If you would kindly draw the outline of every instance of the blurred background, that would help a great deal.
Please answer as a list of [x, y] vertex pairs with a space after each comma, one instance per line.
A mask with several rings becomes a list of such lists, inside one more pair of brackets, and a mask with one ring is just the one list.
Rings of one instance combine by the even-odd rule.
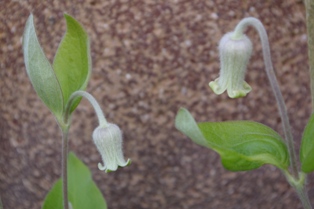
[[[267, 165], [253, 171], [232, 173], [222, 167], [218, 154], [195, 144], [174, 128], [174, 119], [179, 107], [186, 107], [198, 121], [252, 120], [266, 124], [282, 134], [281, 122], [270, 86], [265, 74], [260, 43], [256, 32], [249, 28], [247, 32], [253, 43], [254, 48], [246, 79], [253, 89], [244, 99], [229, 99], [226, 94], [217, 97], [208, 87], [208, 82], [218, 77], [219, 69], [218, 43], [223, 34], [232, 30], [242, 18], [252, 16], [260, 19], [268, 32], [274, 67], [287, 105], [294, 136], [298, 148], [304, 127], [311, 112], [304, 4], [301, 0], [267, 0], [263, 1], [203, 0], [68, 0], [61, 1], [20, 0], [0, 0], [0, 182], [0, 195], [5, 209], [39, 209], [48, 191], [61, 174], [61, 134], [53, 116], [36, 95], [27, 76], [23, 60], [21, 41], [25, 23], [30, 13], [34, 13], [35, 25], [39, 40], [49, 60], [52, 61], [66, 27], [63, 13], [73, 15], [84, 27], [90, 36], [93, 67], [91, 79], [87, 89], [100, 103], [109, 122], [118, 124], [124, 133], [124, 157], [133, 159], [130, 166], [108, 174], [98, 170], [97, 165], [101, 158], [92, 141], [92, 132], [98, 124], [94, 111], [87, 101], [83, 100], [74, 114], [70, 135], [70, 148], [91, 169], [93, 178], [100, 188], [110, 209], [191, 209], [220, 208], [237, 209], [264, 208], [271, 209], [302, 208], [298, 199], [279, 170], [272, 166]], [[314, 205], [314, 182], [311, 174], [308, 184], [310, 199]]]

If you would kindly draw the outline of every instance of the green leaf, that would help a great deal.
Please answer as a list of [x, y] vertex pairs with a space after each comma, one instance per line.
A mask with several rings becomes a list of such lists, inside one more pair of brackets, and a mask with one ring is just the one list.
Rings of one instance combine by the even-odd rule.
[[[95, 184], [91, 178], [91, 174], [88, 168], [76, 157], [74, 153], [70, 153], [68, 157], [68, 197], [73, 209], [107, 209], [106, 203], [100, 191]], [[48, 194], [45, 199], [42, 209], [63, 209], [62, 183], [61, 179], [59, 179]]]
[[[64, 106], [66, 105], [72, 93], [78, 90], [85, 90], [88, 83], [91, 71], [91, 67], [90, 46], [88, 36], [83, 27], [72, 17], [66, 14], [64, 16], [66, 20], [67, 26], [67, 30], [65, 35], [63, 38], [55, 56], [53, 64], [53, 68], [60, 84], [63, 94]], [[81, 98], [74, 102], [72, 107], [72, 111], [76, 108], [79, 103]]]
[[302, 139], [300, 151], [301, 170], [306, 173], [310, 173], [310, 172], [314, 171], [314, 114], [312, 114], [305, 128]]
[[53, 186], [49, 193], [47, 195], [44, 201], [42, 209], [63, 209], [63, 205], [62, 188], [62, 182], [61, 178], [56, 181], [56, 182]]
[[270, 128], [262, 124], [249, 121], [208, 122], [197, 124], [194, 119], [188, 111], [188, 110], [181, 108], [177, 114], [175, 122], [176, 128], [189, 137], [197, 144], [210, 148], [220, 154], [223, 166], [230, 171], [241, 171], [252, 170], [258, 168], [264, 164], [271, 164], [281, 169], [287, 169], [289, 165], [288, 151], [279, 134]]
[[36, 34], [34, 25], [33, 20], [33, 15], [30, 15], [26, 23], [23, 38], [23, 51], [25, 64], [27, 73], [32, 84], [36, 92], [40, 98], [56, 117], [62, 115], [63, 109], [63, 98], [61, 89], [57, 79], [52, 68], [43, 51], [40, 45]]

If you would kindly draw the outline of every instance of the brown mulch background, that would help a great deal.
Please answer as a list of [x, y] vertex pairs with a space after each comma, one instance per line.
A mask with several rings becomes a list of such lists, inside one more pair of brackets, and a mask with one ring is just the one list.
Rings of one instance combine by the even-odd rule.
[[[109, 121], [118, 124], [124, 132], [124, 157], [133, 159], [130, 166], [108, 174], [96, 169], [100, 158], [91, 139], [92, 132], [97, 125], [97, 120], [91, 106], [84, 100], [75, 112], [70, 133], [70, 147], [89, 167], [107, 202], [110, 209], [247, 209], [251, 208], [278, 209], [302, 208], [301, 204], [279, 170], [271, 166], [265, 166], [254, 171], [233, 173], [224, 169], [217, 154], [193, 143], [174, 128], [174, 118], [179, 107], [186, 107], [198, 121], [254, 120], [270, 126], [282, 133], [280, 118], [264, 69], [259, 39], [256, 32], [249, 28], [248, 34], [255, 45], [246, 80], [254, 90], [245, 98], [234, 100], [227, 98], [226, 94], [215, 96], [208, 86], [208, 82], [216, 78], [219, 72], [217, 44], [223, 34], [233, 29], [238, 21], [247, 16], [257, 17], [264, 23], [270, 39], [274, 65], [288, 109], [294, 136], [298, 146], [305, 125], [311, 111], [304, 7], [301, 0], [234, 1], [230, 0], [159, 0], [78, 0], [74, 1], [0, 0], [0, 181], [0, 196], [6, 209], [36, 209], [41, 207], [44, 198], [53, 184], [60, 176], [61, 152], [61, 135], [53, 116], [36, 95], [27, 77], [23, 61], [21, 42], [24, 25], [31, 11], [34, 15], [36, 27], [40, 42], [48, 58], [52, 60], [65, 29], [64, 12], [69, 13], [82, 23], [90, 36], [93, 65], [93, 72], [88, 89], [100, 102]], [[312, 174], [308, 181], [310, 199], [314, 205], [314, 183]]]

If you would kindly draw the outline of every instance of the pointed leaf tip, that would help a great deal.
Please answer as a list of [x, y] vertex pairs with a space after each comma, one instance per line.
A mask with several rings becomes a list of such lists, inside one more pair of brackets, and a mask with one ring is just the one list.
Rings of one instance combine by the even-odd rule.
[[[87, 86], [90, 77], [91, 69], [91, 65], [90, 46], [88, 36], [86, 32], [79, 22], [77, 21], [71, 16], [67, 14], [63, 14], [67, 25], [67, 31], [60, 44], [54, 59], [53, 68], [60, 83], [61, 88], [63, 92], [64, 105], [66, 105], [72, 93], [79, 90], [84, 90]], [[72, 110], [73, 111], [79, 103], [81, 99], [79, 99], [73, 103]]]
[[204, 137], [198, 128], [197, 124], [194, 119], [193, 117], [188, 110], [184, 108], [180, 108], [176, 116], [175, 121], [175, 127], [181, 132], [190, 138], [197, 144], [207, 147], [208, 145]]
[[187, 110], [182, 108], [178, 113], [175, 120], [176, 128], [189, 137], [196, 143], [214, 150], [220, 154], [223, 166], [230, 171], [241, 171], [252, 170], [258, 168], [264, 164], [271, 164], [281, 169], [287, 169], [289, 165], [288, 151], [279, 134], [270, 128], [262, 124], [249, 121], [208, 122], [200, 123], [196, 124], [195, 120]]
[[36, 34], [35, 27], [33, 21], [33, 16], [34, 15], [30, 14], [25, 27], [23, 37], [23, 48], [24, 60], [27, 73], [30, 80], [37, 94], [40, 98], [56, 117], [62, 115], [63, 108], [63, 104], [62, 93], [60, 86], [52, 68], [41, 47]]

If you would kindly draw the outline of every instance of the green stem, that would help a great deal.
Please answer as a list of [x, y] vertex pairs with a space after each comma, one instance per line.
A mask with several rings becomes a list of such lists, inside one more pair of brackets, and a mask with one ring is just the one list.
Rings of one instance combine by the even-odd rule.
[[312, 108], [312, 112], [314, 112], [314, 0], [304, 0], [306, 12], [306, 24], [307, 28], [308, 46], [309, 66], [310, 70], [311, 88]]
[[[314, 112], [314, 0], [304, 0], [306, 13], [306, 25], [307, 29], [308, 49], [309, 64], [310, 72], [311, 90], [312, 108], [312, 112]], [[298, 195], [302, 202], [303, 206], [307, 209], [311, 209], [313, 207], [311, 207], [307, 192], [305, 191], [305, 187], [303, 188], [298, 188], [297, 191]]]
[[70, 123], [71, 109], [73, 104], [76, 100], [77, 98], [81, 97], [85, 97], [91, 103], [94, 108], [99, 121], [99, 124], [103, 126], [107, 126], [108, 124], [102, 111], [99, 105], [92, 95], [84, 91], [75, 91], [70, 97], [65, 109], [65, 112], [62, 119], [59, 118], [57, 119], [62, 131], [62, 171], [63, 193], [63, 205], [64, 209], [69, 209], [69, 203], [70, 205], [70, 209], [72, 207], [68, 200], [68, 185], [67, 168], [68, 146], [68, 132], [70, 127]]
[[99, 124], [102, 125], [107, 126], [108, 124], [102, 111], [98, 103], [92, 95], [84, 91], [77, 91], [73, 93], [72, 93], [67, 104], [64, 117], [64, 121], [66, 124], [69, 123], [69, 120], [71, 108], [75, 100], [80, 97], [84, 97], [90, 102], [94, 109], [98, 118]]
[[67, 167], [68, 149], [68, 134], [69, 126], [63, 126], [62, 128], [61, 126], [62, 132], [62, 181], [63, 185], [62, 189], [63, 193], [63, 205], [64, 209], [68, 209], [68, 203], [69, 205], [68, 196], [68, 186]]
[[283, 97], [280, 90], [272, 64], [268, 38], [266, 31], [262, 23], [258, 19], [250, 17], [251, 18], [245, 18], [239, 22], [234, 31], [233, 38], [238, 39], [242, 37], [245, 29], [249, 26], [253, 26], [257, 30], [260, 37], [261, 42], [263, 50], [263, 54], [265, 67], [266, 72], [274, 94], [276, 99], [279, 111], [282, 121], [283, 129], [285, 137], [285, 142], [287, 146], [290, 158], [291, 170], [293, 176], [297, 179], [299, 178], [298, 175], [297, 159], [295, 150], [293, 137], [291, 131], [288, 114], [286, 108]]
[[305, 187], [298, 187], [300, 188], [295, 188], [298, 195], [301, 201], [304, 208], [305, 209], [312, 209], [312, 206], [311, 206], [309, 198], [307, 193]]
[[290, 184], [295, 190], [303, 205], [304, 209], [312, 209], [307, 192], [306, 191], [306, 174], [302, 172], [299, 173], [299, 179], [296, 179], [292, 176], [291, 176], [289, 172], [283, 170], [284, 175], [285, 175], [287, 180]]
[[0, 198], [0, 209], [3, 209], [3, 205], [1, 200], [1, 196]]

